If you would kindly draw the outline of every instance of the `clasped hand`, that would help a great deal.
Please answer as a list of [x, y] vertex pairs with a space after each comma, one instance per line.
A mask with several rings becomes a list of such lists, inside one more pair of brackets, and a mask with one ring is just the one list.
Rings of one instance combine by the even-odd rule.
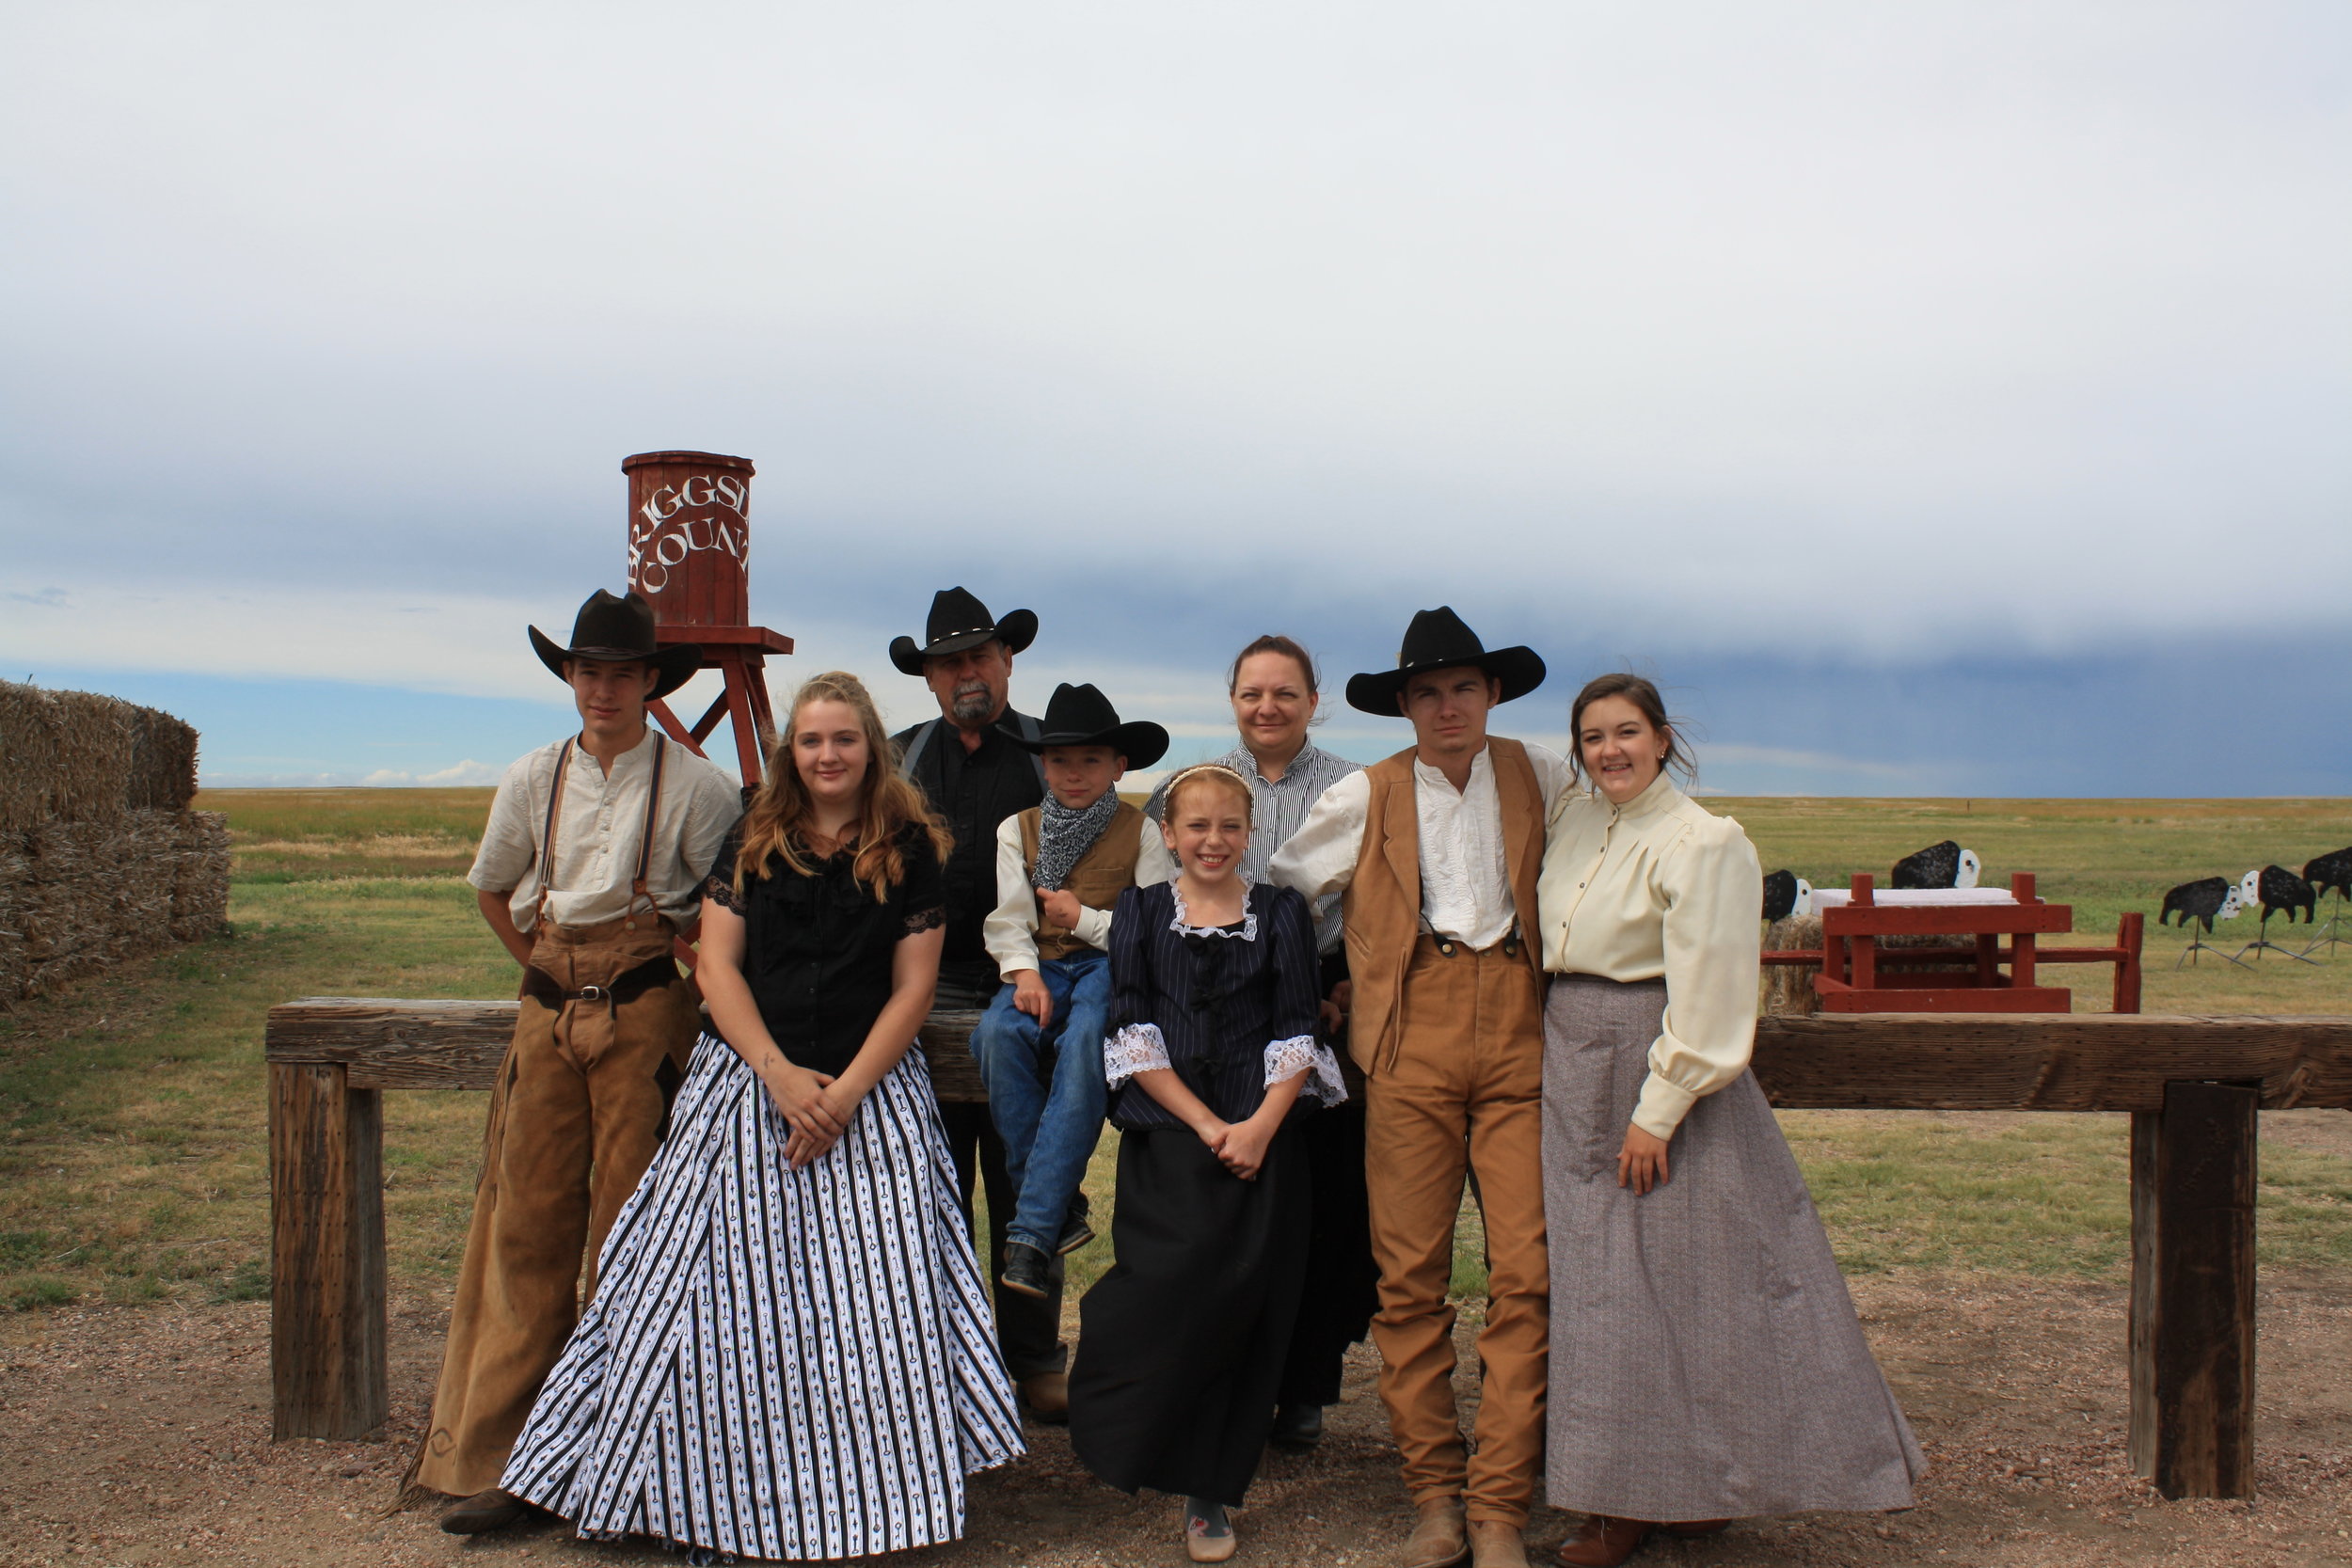
[[1273, 1128], [1254, 1117], [1238, 1124], [1210, 1117], [1196, 1129], [1197, 1134], [1228, 1169], [1244, 1180], [1255, 1180], [1260, 1174], [1273, 1132]]
[[834, 1076], [803, 1069], [787, 1062], [772, 1074], [767, 1084], [771, 1097], [792, 1130], [784, 1151], [788, 1164], [795, 1169], [805, 1166], [829, 1150], [848, 1128], [859, 1097], [836, 1089]]

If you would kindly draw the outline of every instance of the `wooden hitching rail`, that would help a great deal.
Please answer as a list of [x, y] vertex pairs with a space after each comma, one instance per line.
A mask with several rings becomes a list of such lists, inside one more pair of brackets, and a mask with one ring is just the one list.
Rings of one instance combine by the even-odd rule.
[[[2131, 1113], [2133, 1272], [2130, 1308], [2130, 1451], [2135, 1467], [2169, 1496], [2250, 1497], [2253, 1478], [2255, 1111], [2296, 1106], [2352, 1108], [2352, 1018], [1851, 1014], [1762, 1020], [1754, 1068], [1772, 1104], [1784, 1108], [2005, 1110]], [[516, 1002], [308, 999], [274, 1006], [268, 1018], [273, 1221], [274, 1436], [346, 1438], [371, 1432], [388, 1417], [380, 1092], [387, 1088], [489, 1088], [516, 1017]], [[943, 1100], [980, 1099], [963, 1043], [977, 1014], [935, 1014], [923, 1033]]]

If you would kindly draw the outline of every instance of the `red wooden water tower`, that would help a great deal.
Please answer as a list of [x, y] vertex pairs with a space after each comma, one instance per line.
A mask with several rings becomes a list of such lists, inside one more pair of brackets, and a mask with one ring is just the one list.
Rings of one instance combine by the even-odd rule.
[[653, 606], [660, 646], [694, 645], [700, 650], [704, 667], [721, 673], [724, 689], [690, 729], [660, 700], [649, 706], [666, 732], [697, 753], [723, 717], [729, 716], [744, 784], [755, 786], [775, 732], [763, 668], [767, 655], [792, 653], [791, 638], [748, 622], [749, 487], [755, 467], [748, 458], [689, 451], [635, 453], [621, 464], [629, 484], [627, 585]]

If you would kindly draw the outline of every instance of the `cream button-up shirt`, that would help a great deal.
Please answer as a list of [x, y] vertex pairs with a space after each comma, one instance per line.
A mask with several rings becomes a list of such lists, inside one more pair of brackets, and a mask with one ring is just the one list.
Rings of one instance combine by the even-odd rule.
[[[628, 914], [651, 784], [655, 737], [650, 726], [644, 737], [606, 769], [580, 746], [573, 745], [556, 830], [555, 868], [547, 901], [549, 917], [560, 926], [587, 926]], [[741, 810], [741, 795], [734, 778], [672, 741], [664, 747], [663, 774], [647, 871], [647, 893], [661, 912], [683, 926], [699, 914], [702, 881]], [[516, 759], [498, 788], [469, 882], [484, 892], [511, 891], [510, 909], [518, 929], [528, 932], [536, 926], [541, 894], [549, 881], [540, 845], [562, 742], [554, 742]]]
[[1680, 792], [1661, 774], [1642, 794], [1619, 808], [1596, 792], [1570, 791], [1550, 815], [1539, 894], [1544, 966], [1552, 973], [1588, 974], [1622, 982], [1665, 979], [1668, 1002], [1632, 1121], [1654, 1135], [1668, 1140], [1695, 1101], [1733, 1082], [1750, 1063], [1756, 1020], [1761, 879], [1758, 856], [1735, 819], [1710, 815]]
[[[1413, 763], [1422, 920], [1427, 930], [1476, 948], [1489, 947], [1508, 936], [1520, 918], [1511, 891], [1490, 748], [1483, 748], [1473, 760], [1465, 789], [1456, 790], [1442, 771], [1417, 759]], [[1371, 794], [1371, 777], [1361, 770], [1343, 778], [1321, 796], [1296, 832], [1276, 851], [1268, 870], [1271, 879], [1314, 901], [1351, 883], [1360, 851]], [[1565, 760], [1543, 746], [1523, 742], [1548, 816], [1551, 813], [1570, 777]]]

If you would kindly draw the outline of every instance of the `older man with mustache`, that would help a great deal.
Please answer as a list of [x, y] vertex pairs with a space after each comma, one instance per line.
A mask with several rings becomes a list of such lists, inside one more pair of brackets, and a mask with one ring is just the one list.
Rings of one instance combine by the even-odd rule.
[[[893, 736], [902, 774], [917, 784], [953, 833], [954, 847], [944, 872], [946, 923], [935, 1007], [976, 1010], [987, 1007], [999, 987], [999, 974], [983, 942], [983, 924], [997, 904], [996, 833], [1003, 820], [1042, 802], [1045, 791], [1039, 759], [1011, 739], [1000, 724], [1033, 741], [1041, 734], [1037, 720], [1010, 708], [1008, 692], [1013, 659], [1037, 635], [1035, 613], [1017, 609], [997, 621], [977, 597], [958, 586], [935, 594], [921, 644], [905, 635], [892, 641], [889, 658], [901, 673], [925, 679], [941, 715]], [[1005, 1248], [1016, 1204], [1003, 1148], [985, 1104], [942, 1102], [940, 1109], [957, 1165], [967, 1213], [976, 1177], [987, 1195], [991, 1221], [990, 1276], [993, 1284], [1000, 1350], [1031, 1417], [1057, 1423], [1067, 1418], [1066, 1348], [1059, 1337], [1062, 1268], [1058, 1256], [1050, 1264], [1051, 1290], [1042, 1300], [1004, 1289]], [[1071, 1212], [1083, 1219], [1083, 1194]]]

